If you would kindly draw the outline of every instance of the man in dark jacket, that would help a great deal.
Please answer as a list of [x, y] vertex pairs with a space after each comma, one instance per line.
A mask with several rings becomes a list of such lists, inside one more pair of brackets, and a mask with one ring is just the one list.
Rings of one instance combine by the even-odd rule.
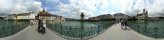
[[127, 20], [123, 20], [125, 21], [124, 24], [126, 30], [127, 28], [127, 24], [128, 26]]
[[43, 23], [41, 19], [39, 19], [38, 22], [38, 32], [41, 32], [41, 30], [43, 26], [42, 27]]

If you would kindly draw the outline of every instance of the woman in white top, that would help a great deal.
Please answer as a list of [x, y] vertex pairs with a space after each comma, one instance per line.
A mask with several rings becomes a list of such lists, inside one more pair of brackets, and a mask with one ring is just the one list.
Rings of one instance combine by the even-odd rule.
[[43, 27], [46, 27], [46, 20], [43, 20]]

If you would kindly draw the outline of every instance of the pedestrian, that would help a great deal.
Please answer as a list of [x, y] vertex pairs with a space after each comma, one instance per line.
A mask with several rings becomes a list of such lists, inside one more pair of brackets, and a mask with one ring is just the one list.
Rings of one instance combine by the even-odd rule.
[[41, 21], [43, 22], [43, 28], [42, 31], [44, 35], [46, 31], [45, 32], [46, 24], [46, 20]]
[[115, 20], [115, 27], [117, 23], [117, 20]]
[[125, 25], [124, 23], [125, 27], [125, 30], [131, 30], [129, 29], [128, 29], [127, 25], [128, 27], [128, 22], [129, 21], [125, 20]]
[[125, 24], [123, 25], [127, 26], [127, 20], [125, 20]]
[[118, 24], [119, 24], [119, 20], [117, 18], [115, 21], [115, 25]]
[[42, 27], [43, 24], [41, 19], [39, 19], [38, 22], [38, 31], [40, 34]]
[[33, 24], [32, 20], [30, 20], [30, 26], [34, 25]]
[[120, 20], [121, 24], [121, 29], [125, 29], [123, 28], [124, 24], [124, 20], [122, 19], [120, 19], [121, 21]]

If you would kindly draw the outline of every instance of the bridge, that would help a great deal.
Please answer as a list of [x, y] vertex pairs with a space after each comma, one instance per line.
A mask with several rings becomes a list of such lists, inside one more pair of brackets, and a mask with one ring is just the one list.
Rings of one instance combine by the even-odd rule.
[[[117, 25], [113, 25], [105, 31], [99, 35], [90, 39], [84, 39], [87, 40], [164, 40], [164, 39], [157, 39], [148, 37], [143, 35], [136, 32], [130, 28], [127, 28], [131, 30], [122, 30], [121, 28], [121, 24], [115, 24]], [[69, 40], [65, 38], [58, 35], [53, 31], [50, 29], [46, 28], [46, 33], [45, 34], [41, 34], [36, 31], [38, 30], [36, 30], [38, 26], [36, 21], [35, 23], [34, 21], [34, 25], [31, 25], [27, 27], [21, 31], [15, 34], [8, 37], [2, 38], [0, 38], [0, 40]], [[75, 40], [73, 39], [68, 39], [71, 40]], [[78, 39], [81, 40], [85, 40], [83, 39]]]

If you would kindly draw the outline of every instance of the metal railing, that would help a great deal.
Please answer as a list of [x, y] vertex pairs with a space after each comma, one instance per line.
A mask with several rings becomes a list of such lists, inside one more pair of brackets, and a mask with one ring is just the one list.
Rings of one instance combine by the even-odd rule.
[[128, 26], [137, 32], [145, 36], [147, 36], [153, 38], [164, 38], [164, 33], [163, 35], [164, 31], [163, 32], [164, 28], [163, 27], [159, 25], [160, 26], [148, 26], [148, 24], [144, 24], [140, 23], [141, 24], [133, 23], [129, 23], [129, 25]]
[[0, 20], [0, 38], [9, 36], [14, 34], [20, 31], [26, 27], [29, 26], [30, 22], [28, 21], [20, 21], [6, 20]]
[[[92, 35], [99, 35], [97, 34], [101, 33], [101, 31], [105, 30], [110, 27], [113, 23], [109, 22], [110, 23], [100, 23], [96, 25], [98, 26], [86, 26], [88, 27], [84, 26], [87, 28], [83, 28], [76, 26], [65, 25], [59, 24], [53, 24], [47, 23], [47, 27], [60, 34], [60, 35], [64, 35], [69, 37], [72, 38], [79, 39], [83, 39], [84, 37], [84, 39], [88, 38], [86, 39], [91, 38], [91, 36], [95, 37]], [[70, 24], [69, 22], [68, 24]]]

